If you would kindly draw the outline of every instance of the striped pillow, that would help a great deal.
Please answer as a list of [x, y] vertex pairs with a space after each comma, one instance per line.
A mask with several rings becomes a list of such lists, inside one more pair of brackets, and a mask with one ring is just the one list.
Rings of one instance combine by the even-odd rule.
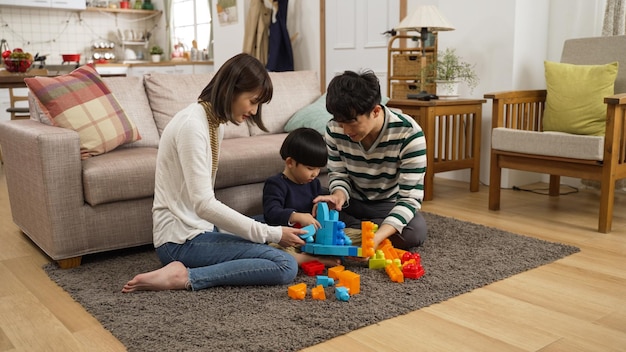
[[141, 139], [137, 128], [133, 121], [128, 117], [117, 100], [92, 66], [87, 65], [80, 67], [68, 74], [54, 77], [41, 76], [23, 79], [36, 98], [41, 109], [51, 121], [53, 125], [74, 130], [79, 133], [81, 154], [81, 160], [110, 151], [123, 144], [133, 142]]

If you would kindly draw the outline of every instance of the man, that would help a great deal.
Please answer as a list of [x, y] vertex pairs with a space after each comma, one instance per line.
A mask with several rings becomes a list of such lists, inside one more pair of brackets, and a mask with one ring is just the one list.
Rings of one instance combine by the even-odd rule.
[[374, 239], [375, 248], [386, 238], [390, 239], [394, 247], [404, 249], [422, 245], [427, 238], [427, 227], [424, 219], [419, 211], [423, 197], [423, 186], [426, 167], [426, 142], [421, 127], [409, 116], [393, 112], [381, 104], [380, 82], [372, 71], [356, 72], [346, 71], [331, 80], [327, 90], [326, 109], [334, 116], [327, 125], [325, 138], [328, 150], [329, 187], [330, 195], [317, 196], [313, 202], [327, 202], [330, 207], [340, 211], [340, 220], [346, 223], [347, 227], [360, 228], [361, 221], [370, 220], [380, 225]]

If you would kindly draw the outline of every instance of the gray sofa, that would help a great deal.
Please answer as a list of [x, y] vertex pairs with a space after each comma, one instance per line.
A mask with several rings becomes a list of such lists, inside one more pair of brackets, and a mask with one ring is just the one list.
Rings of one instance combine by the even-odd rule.
[[[38, 112], [33, 111], [31, 120], [7, 121], [0, 123], [0, 144], [2, 148], [13, 221], [38, 246], [62, 267], [79, 266], [83, 255], [152, 243], [152, 225], [151, 210], [153, 198], [155, 163], [160, 133], [176, 112], [194, 101], [213, 74], [195, 75], [150, 74], [143, 77], [107, 77], [105, 81], [124, 109], [137, 125], [142, 139], [104, 154], [81, 161], [78, 134], [71, 130], [47, 125]], [[315, 101], [320, 95], [320, 85], [316, 73], [309, 71], [270, 73], [274, 87], [272, 102], [263, 107], [264, 122], [270, 133], [265, 133], [255, 126], [241, 125], [227, 125], [220, 155], [219, 167], [215, 186], [218, 199], [244, 214], [253, 215], [262, 213], [262, 187], [266, 178], [282, 170], [283, 164], [279, 154], [279, 148], [285, 136], [284, 126], [295, 112]]]

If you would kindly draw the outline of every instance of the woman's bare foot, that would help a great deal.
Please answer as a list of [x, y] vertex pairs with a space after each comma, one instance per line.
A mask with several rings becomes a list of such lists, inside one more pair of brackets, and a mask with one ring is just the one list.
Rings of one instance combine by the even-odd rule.
[[327, 256], [315, 256], [305, 253], [291, 253], [297, 261], [298, 265], [307, 262], [316, 260], [322, 263], [327, 267], [333, 267], [341, 264], [341, 260], [337, 257]]
[[185, 289], [188, 282], [188, 272], [186, 267], [180, 262], [174, 261], [159, 269], [150, 272], [139, 274], [125, 284], [122, 290], [123, 293], [145, 290], [151, 290], [155, 291], [164, 290], [176, 290]]

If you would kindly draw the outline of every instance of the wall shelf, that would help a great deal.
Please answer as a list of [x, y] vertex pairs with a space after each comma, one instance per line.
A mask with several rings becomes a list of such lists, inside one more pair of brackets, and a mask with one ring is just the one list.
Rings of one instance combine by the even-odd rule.
[[84, 11], [91, 12], [102, 12], [113, 13], [136, 14], [142, 14], [146, 15], [153, 14], [159, 14], [163, 11], [157, 10], [151, 10], [135, 9], [113, 8], [87, 7]]

